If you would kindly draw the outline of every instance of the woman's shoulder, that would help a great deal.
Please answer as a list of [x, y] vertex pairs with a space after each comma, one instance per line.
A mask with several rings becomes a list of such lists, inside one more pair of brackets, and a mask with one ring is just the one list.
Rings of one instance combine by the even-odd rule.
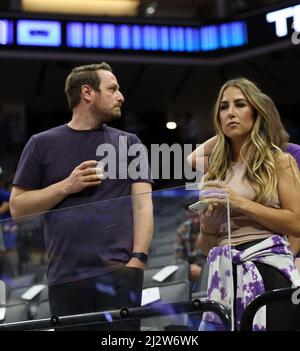
[[283, 153], [278, 154], [275, 159], [276, 169], [279, 171], [283, 171], [290, 167], [291, 167], [292, 158], [289, 153], [285, 152], [281, 152]]
[[289, 143], [285, 149], [285, 151], [292, 155], [296, 161], [299, 169], [300, 169], [300, 145], [291, 143]]

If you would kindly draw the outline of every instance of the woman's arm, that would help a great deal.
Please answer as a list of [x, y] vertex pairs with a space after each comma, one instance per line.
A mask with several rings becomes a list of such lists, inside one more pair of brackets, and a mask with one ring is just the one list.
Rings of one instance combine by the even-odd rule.
[[270, 230], [280, 233], [297, 237], [300, 237], [300, 183], [293, 171], [290, 160], [287, 154], [282, 154], [276, 158], [278, 178], [278, 193], [282, 209], [276, 209], [258, 204], [254, 202], [246, 201], [242, 207], [242, 211], [247, 215]]
[[207, 256], [210, 250], [215, 246], [216, 246], [217, 240], [217, 236], [211, 236], [204, 235], [201, 233], [200, 233], [197, 239], [196, 246], [197, 248], [201, 249], [203, 253]]
[[[229, 193], [231, 208], [236, 210], [244, 214], [271, 231], [276, 233], [280, 233], [297, 237], [300, 237], [300, 183], [293, 171], [288, 155], [282, 154], [276, 158], [278, 177], [278, 192], [281, 205], [282, 208], [278, 209], [266, 206], [251, 200], [244, 198], [236, 193], [224, 184], [215, 182], [214, 185], [218, 190], [223, 189]], [[216, 197], [211, 190], [205, 197], [205, 200], [211, 203], [221, 203], [226, 204], [226, 200]]]
[[221, 225], [226, 219], [226, 211], [224, 207], [216, 205], [209, 204], [208, 208], [206, 212], [200, 216], [200, 233], [197, 239], [196, 246], [203, 251], [206, 256], [213, 247], [217, 245], [217, 241], [218, 231]]
[[215, 136], [206, 141], [200, 145], [187, 157], [187, 161], [194, 169], [198, 169], [204, 173], [207, 171], [208, 165], [208, 159], [211, 154], [213, 149], [217, 142], [218, 138], [219, 137]]
[[291, 250], [294, 256], [298, 255], [297, 254], [300, 250], [300, 238], [292, 236], [289, 236], [288, 238], [288, 242], [289, 240]]

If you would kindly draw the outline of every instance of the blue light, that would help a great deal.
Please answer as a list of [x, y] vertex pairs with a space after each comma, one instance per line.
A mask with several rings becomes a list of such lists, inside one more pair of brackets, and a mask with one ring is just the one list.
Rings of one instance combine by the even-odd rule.
[[178, 52], [195, 52], [208, 51], [239, 46], [247, 44], [247, 29], [246, 22], [239, 21], [218, 25], [214, 25], [202, 27], [176, 26], [139, 24], [135, 25], [128, 24], [98, 23], [86, 23], [72, 22], [67, 24], [67, 46], [72, 47], [78, 47], [108, 49], [153, 51]]
[[158, 30], [157, 26], [151, 25], [145, 25], [143, 29], [143, 37], [144, 49], [147, 50], [157, 50], [159, 49], [158, 42]]
[[120, 48], [125, 50], [130, 49], [131, 49], [130, 33], [130, 29], [129, 25], [120, 25], [119, 30], [119, 36], [120, 34], [119, 41], [120, 39], [119, 46]]
[[102, 48], [111, 49], [115, 49], [116, 47], [116, 25], [112, 24], [101, 24], [100, 27], [100, 45], [98, 45]]
[[99, 34], [99, 25], [94, 23], [86, 23], [84, 27], [84, 38], [85, 46], [88, 48], [98, 48], [99, 46], [100, 35]]
[[198, 29], [188, 27], [186, 28], [185, 29], [185, 39], [184, 37], [185, 45], [185, 51], [190, 52], [197, 52], [201, 51], [200, 33]]
[[182, 27], [177, 27], [177, 43], [178, 51], [185, 51], [185, 43], [184, 32], [184, 28]]
[[200, 33], [198, 29], [193, 29], [193, 40], [196, 53], [197, 52], [201, 51], [201, 46]]
[[207, 26], [200, 29], [201, 47], [203, 51], [207, 51], [214, 50], [218, 49], [220, 46], [219, 41], [218, 30], [218, 26], [212, 25], [214, 26]]
[[184, 35], [184, 31], [183, 27], [170, 27], [170, 50], [173, 51], [184, 51], [185, 49]]
[[95, 48], [99, 47], [100, 38], [100, 34], [99, 25], [97, 24], [92, 24], [92, 38], [93, 36], [92, 42], [92, 46]]
[[231, 36], [230, 25], [228, 24], [222, 24], [220, 27], [220, 43], [222, 48], [227, 48], [231, 46]]
[[160, 46], [159, 44], [160, 49], [164, 51], [168, 51], [170, 50], [169, 33], [168, 27], [167, 27], [163, 26], [165, 27], [160, 27], [159, 30], [160, 33], [159, 34]]
[[186, 28], [185, 31], [185, 44], [186, 50], [190, 52], [195, 51], [193, 36], [193, 32], [192, 28]]
[[13, 42], [13, 22], [5, 19], [0, 19], [0, 45], [11, 45]]
[[83, 47], [84, 45], [83, 25], [83, 24], [78, 22], [74, 22], [72, 23], [68, 23], [67, 26], [67, 34], [68, 32], [67, 39], [67, 46], [76, 48], [77, 47]]
[[60, 47], [62, 42], [61, 39], [61, 23], [58, 21], [53, 21], [31, 20], [17, 20], [17, 45], [41, 46]]
[[93, 39], [92, 26], [90, 23], [87, 23], [84, 28], [85, 45], [87, 48], [91, 48], [92, 46]]
[[232, 43], [231, 41], [232, 46], [239, 46], [243, 45], [247, 43], [247, 30], [246, 26], [244, 22], [233, 22], [235, 23], [231, 23], [231, 33]]
[[220, 35], [221, 47], [224, 48], [239, 46], [244, 45], [247, 43], [247, 32], [246, 25], [242, 22], [232, 22], [234, 23], [222, 24], [220, 27]]
[[170, 50], [173, 51], [179, 51], [179, 44], [177, 40], [177, 27], [172, 27], [168, 30], [170, 30]]
[[132, 49], [137, 50], [141, 50], [142, 48], [142, 30], [140, 25], [133, 25], [132, 28]]

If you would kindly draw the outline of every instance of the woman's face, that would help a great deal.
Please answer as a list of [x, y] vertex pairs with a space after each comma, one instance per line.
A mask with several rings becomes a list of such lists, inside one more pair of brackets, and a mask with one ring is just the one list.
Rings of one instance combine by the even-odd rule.
[[219, 116], [222, 130], [224, 134], [233, 141], [235, 140], [241, 142], [245, 140], [251, 132], [255, 121], [254, 113], [254, 109], [249, 103], [239, 88], [235, 87], [228, 87], [224, 92], [221, 101], [219, 111]]

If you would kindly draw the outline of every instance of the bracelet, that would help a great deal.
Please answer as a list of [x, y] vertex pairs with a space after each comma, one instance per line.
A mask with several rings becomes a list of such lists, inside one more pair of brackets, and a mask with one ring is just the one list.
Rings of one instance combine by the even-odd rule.
[[204, 226], [202, 224], [200, 227], [200, 233], [204, 236], [216, 236], [216, 233], [211, 233], [207, 232], [204, 230]]
[[131, 254], [131, 258], [136, 258], [140, 260], [141, 262], [145, 264], [147, 262], [148, 256], [148, 255], [143, 252], [134, 252]]

